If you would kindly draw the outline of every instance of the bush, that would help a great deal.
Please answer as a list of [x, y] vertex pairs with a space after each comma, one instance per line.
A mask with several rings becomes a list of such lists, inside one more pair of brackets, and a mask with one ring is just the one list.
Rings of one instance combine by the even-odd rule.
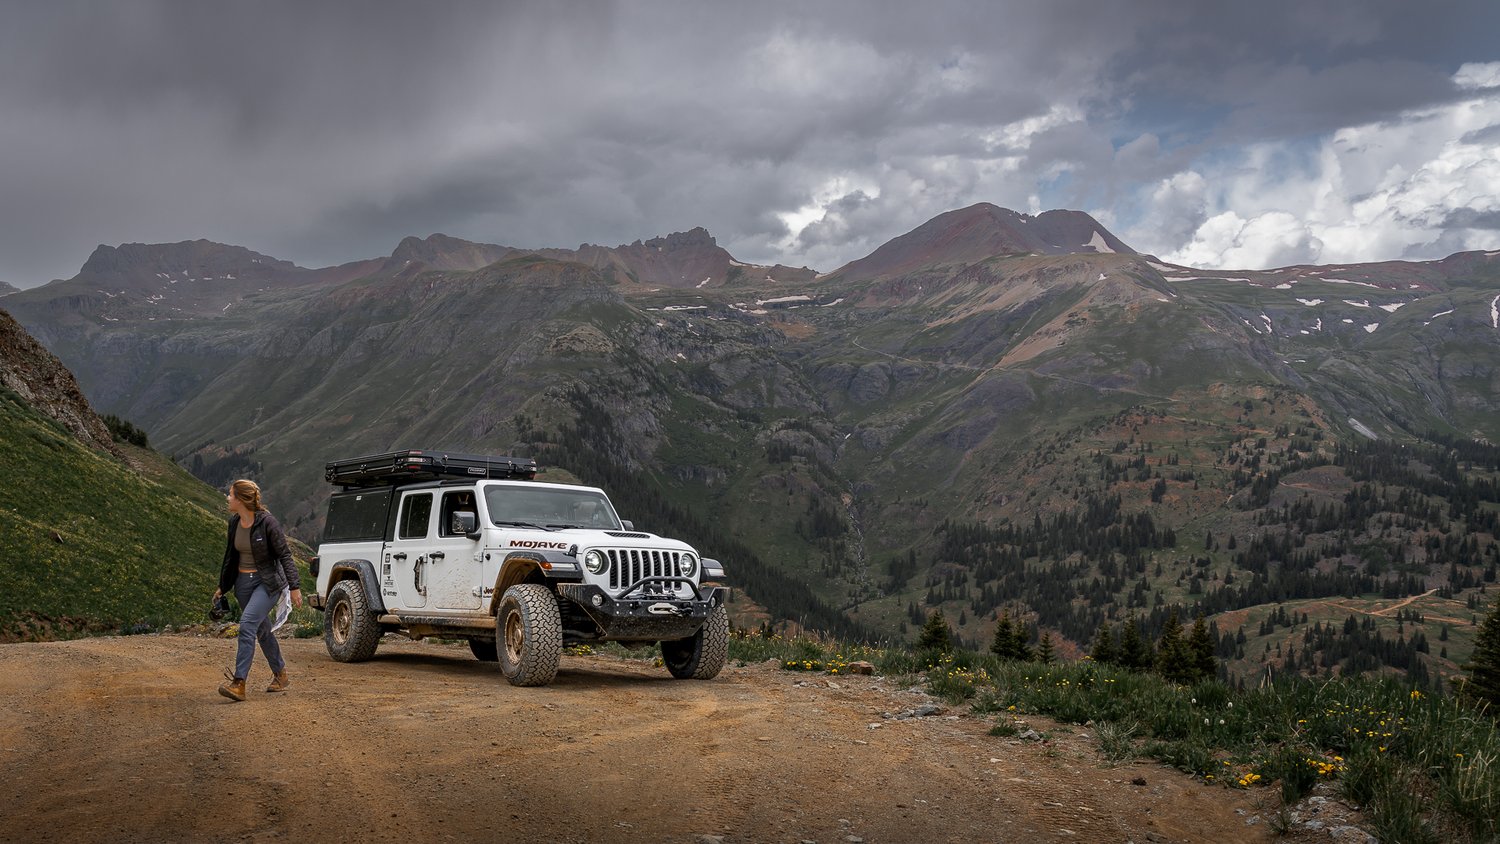
[[109, 413], [102, 418], [114, 441], [127, 443], [143, 448], [149, 448], [149, 442], [146, 432], [128, 421]]

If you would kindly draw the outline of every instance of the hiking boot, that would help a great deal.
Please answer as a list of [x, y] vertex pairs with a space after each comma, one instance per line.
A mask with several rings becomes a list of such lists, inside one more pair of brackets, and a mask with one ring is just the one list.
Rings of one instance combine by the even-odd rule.
[[219, 694], [238, 702], [246, 700], [246, 681], [243, 679], [231, 679], [218, 687]]
[[290, 680], [284, 668], [282, 671], [275, 672], [273, 682], [266, 688], [266, 692], [272, 693], [285, 691], [290, 685]]

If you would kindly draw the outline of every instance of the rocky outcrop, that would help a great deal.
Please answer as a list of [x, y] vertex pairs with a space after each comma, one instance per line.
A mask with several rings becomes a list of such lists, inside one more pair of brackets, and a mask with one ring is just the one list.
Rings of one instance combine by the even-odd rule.
[[0, 310], [0, 384], [18, 395], [36, 410], [57, 421], [81, 441], [93, 448], [119, 456], [118, 451], [106, 426], [87, 401], [70, 371], [29, 334], [6, 311]]

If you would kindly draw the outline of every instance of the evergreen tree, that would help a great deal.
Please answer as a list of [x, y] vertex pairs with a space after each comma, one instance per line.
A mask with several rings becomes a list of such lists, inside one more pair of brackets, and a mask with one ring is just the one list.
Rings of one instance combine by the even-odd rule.
[[1019, 658], [1017, 651], [1017, 632], [1012, 624], [1008, 611], [1002, 613], [998, 621], [990, 649], [999, 659], [1014, 660]]
[[1167, 680], [1175, 682], [1190, 682], [1195, 675], [1183, 636], [1177, 610], [1173, 607], [1164, 623], [1158, 644], [1155, 665], [1156, 672]]
[[1215, 645], [1209, 633], [1204, 615], [1200, 612], [1197, 616], [1186, 643], [1189, 660], [1195, 679], [1199, 680], [1216, 678], [1218, 674], [1218, 662], [1215, 651]]
[[1152, 664], [1152, 655], [1149, 647], [1143, 637], [1136, 618], [1132, 614], [1126, 621], [1120, 639], [1118, 663], [1123, 667], [1137, 671], [1148, 670]]
[[1054, 649], [1051, 638], [1050, 632], [1044, 632], [1041, 637], [1037, 653], [1037, 657], [1038, 661], [1044, 664], [1051, 664], [1054, 660]]
[[1470, 675], [1465, 685], [1466, 693], [1478, 701], [1489, 705], [1492, 712], [1500, 712], [1500, 600], [1480, 627], [1471, 660], [1467, 667]]
[[1106, 664], [1115, 664], [1118, 657], [1113, 634], [1106, 622], [1101, 622], [1095, 636], [1091, 647], [1090, 658], [1097, 663]]
[[933, 609], [919, 635], [917, 646], [918, 651], [934, 651], [946, 654], [953, 650], [952, 634], [944, 617], [940, 610]]
[[1019, 661], [1032, 661], [1034, 657], [1029, 641], [1031, 632], [1024, 623], [1017, 621], [1014, 627], [1013, 640], [1013, 648], [1014, 658]]

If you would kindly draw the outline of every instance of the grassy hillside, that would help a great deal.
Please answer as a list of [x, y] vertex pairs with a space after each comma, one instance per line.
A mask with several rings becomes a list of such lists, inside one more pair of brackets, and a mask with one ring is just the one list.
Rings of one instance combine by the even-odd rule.
[[147, 468], [142, 472], [83, 446], [53, 421], [35, 412], [13, 393], [0, 387], [0, 462], [7, 468], [0, 489], [0, 583], [0, 641], [22, 638], [49, 638], [202, 618], [215, 584], [224, 535], [222, 517], [208, 508], [217, 501], [211, 490], [151, 451], [131, 451]]

